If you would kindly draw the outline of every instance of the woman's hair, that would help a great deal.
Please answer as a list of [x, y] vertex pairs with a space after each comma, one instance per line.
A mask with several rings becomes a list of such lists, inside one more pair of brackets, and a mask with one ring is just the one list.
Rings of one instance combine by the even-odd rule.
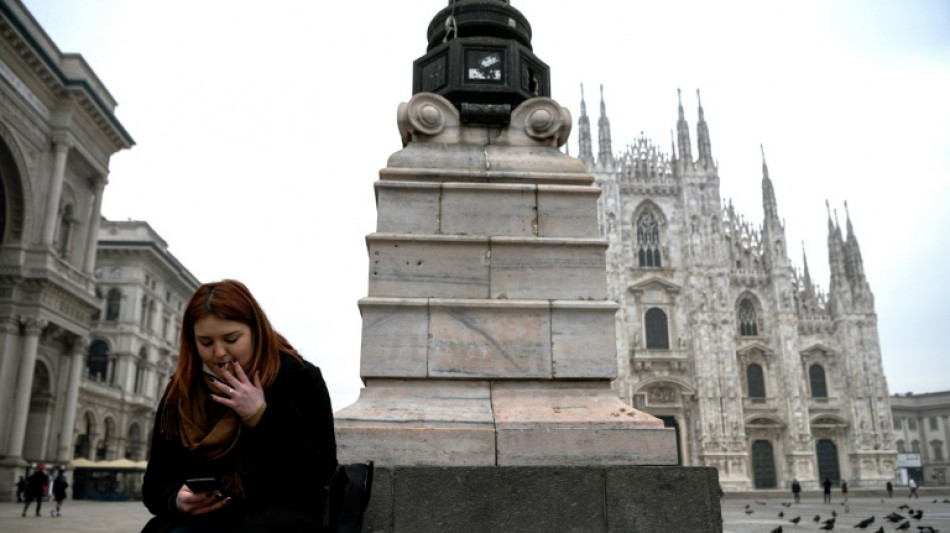
[[178, 366], [168, 386], [166, 402], [172, 404], [189, 397], [189, 390], [201, 375], [202, 363], [197, 351], [194, 329], [195, 323], [206, 316], [214, 316], [220, 319], [239, 322], [247, 325], [251, 330], [254, 346], [246, 373], [251, 380], [256, 372], [260, 372], [261, 383], [265, 389], [274, 382], [280, 366], [280, 353], [286, 353], [301, 361], [301, 357], [285, 338], [275, 331], [262, 309], [246, 286], [239, 281], [227, 279], [221, 281], [203, 284], [195, 291], [184, 310], [181, 330]]

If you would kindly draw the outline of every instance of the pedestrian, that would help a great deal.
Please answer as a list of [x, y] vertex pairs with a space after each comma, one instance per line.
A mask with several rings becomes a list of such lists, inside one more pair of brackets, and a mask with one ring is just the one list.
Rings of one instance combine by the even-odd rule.
[[52, 484], [52, 492], [56, 505], [55, 509], [51, 510], [51, 516], [57, 517], [61, 517], [61, 506], [66, 497], [66, 490], [69, 485], [62, 469], [61, 469]]
[[17, 503], [22, 503], [24, 499], [25, 493], [27, 486], [27, 482], [25, 477], [21, 475], [17, 483]]
[[848, 488], [847, 481], [843, 479], [842, 478], [841, 485], [841, 490], [843, 499], [845, 504], [847, 504], [848, 500]]
[[45, 488], [49, 480], [43, 464], [37, 466], [35, 471], [27, 478], [26, 498], [26, 502], [23, 510], [21, 516], [25, 517], [31, 502], [36, 500], [36, 516], [40, 516], [41, 506], [45, 492]]
[[887, 481], [886, 486], [886, 490], [889, 498], [893, 498], [893, 485], [891, 481]]
[[793, 494], [794, 502], [796, 503], [800, 503], [800, 499], [801, 487], [797, 479], [793, 479], [792, 483], [791, 488]]
[[[321, 493], [337, 466], [335, 435], [330, 397], [320, 369], [302, 358], [287, 340], [275, 330], [248, 288], [238, 281], [227, 280], [199, 285], [183, 312], [177, 367], [159, 404], [152, 433], [151, 452], [142, 488], [143, 502], [154, 517], [145, 526], [143, 533], [174, 531], [323, 531], [323, 500]], [[201, 484], [190, 478], [213, 478]]]
[[917, 488], [918, 486], [914, 478], [910, 478], [909, 481], [908, 485], [910, 490], [908, 498], [912, 497], [911, 496], [915, 498], [919, 498], [919, 497], [917, 493]]
[[824, 493], [824, 503], [831, 503], [831, 491], [832, 483], [830, 478], [826, 477], [822, 484]]

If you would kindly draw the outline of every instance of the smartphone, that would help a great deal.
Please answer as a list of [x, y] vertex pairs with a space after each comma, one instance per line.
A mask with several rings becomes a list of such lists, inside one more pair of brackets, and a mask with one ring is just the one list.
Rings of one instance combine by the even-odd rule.
[[191, 478], [185, 480], [185, 485], [194, 493], [208, 493], [219, 492], [222, 490], [222, 486], [219, 480], [215, 478], [207, 477], [209, 478]]

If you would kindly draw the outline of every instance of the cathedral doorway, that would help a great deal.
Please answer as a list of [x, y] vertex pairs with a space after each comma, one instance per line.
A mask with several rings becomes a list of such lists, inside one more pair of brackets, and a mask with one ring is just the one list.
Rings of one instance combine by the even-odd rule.
[[836, 486], [840, 480], [840, 476], [837, 447], [833, 441], [829, 439], [821, 439], [817, 441], [816, 447], [818, 466], [819, 480], [830, 479]]
[[775, 464], [772, 445], [769, 441], [763, 440], [755, 440], [752, 446], [752, 453], [754, 484], [755, 489], [767, 489], [776, 487], [776, 477]]

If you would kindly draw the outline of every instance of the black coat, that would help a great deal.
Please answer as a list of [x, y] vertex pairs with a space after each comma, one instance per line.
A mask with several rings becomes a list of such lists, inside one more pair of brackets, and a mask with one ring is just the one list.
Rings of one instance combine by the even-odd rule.
[[26, 498], [38, 498], [45, 495], [45, 491], [49, 478], [45, 471], [39, 470], [35, 470], [27, 479]]
[[[301, 362], [282, 354], [280, 370], [273, 384], [265, 390], [266, 409], [254, 429], [243, 428], [239, 445], [243, 456], [245, 498], [233, 500], [212, 515], [229, 533], [244, 531], [319, 531], [322, 517], [321, 491], [337, 465], [333, 415], [328, 391], [319, 368], [305, 361]], [[159, 405], [153, 430], [150, 457], [143, 484], [143, 499], [146, 506], [155, 516], [146, 526], [142, 533], [162, 532], [191, 519], [177, 511], [176, 497], [185, 479], [197, 477], [222, 477], [222, 465], [196, 456], [186, 451], [178, 437], [168, 438], [160, 432], [160, 423], [165, 404], [164, 397]]]

